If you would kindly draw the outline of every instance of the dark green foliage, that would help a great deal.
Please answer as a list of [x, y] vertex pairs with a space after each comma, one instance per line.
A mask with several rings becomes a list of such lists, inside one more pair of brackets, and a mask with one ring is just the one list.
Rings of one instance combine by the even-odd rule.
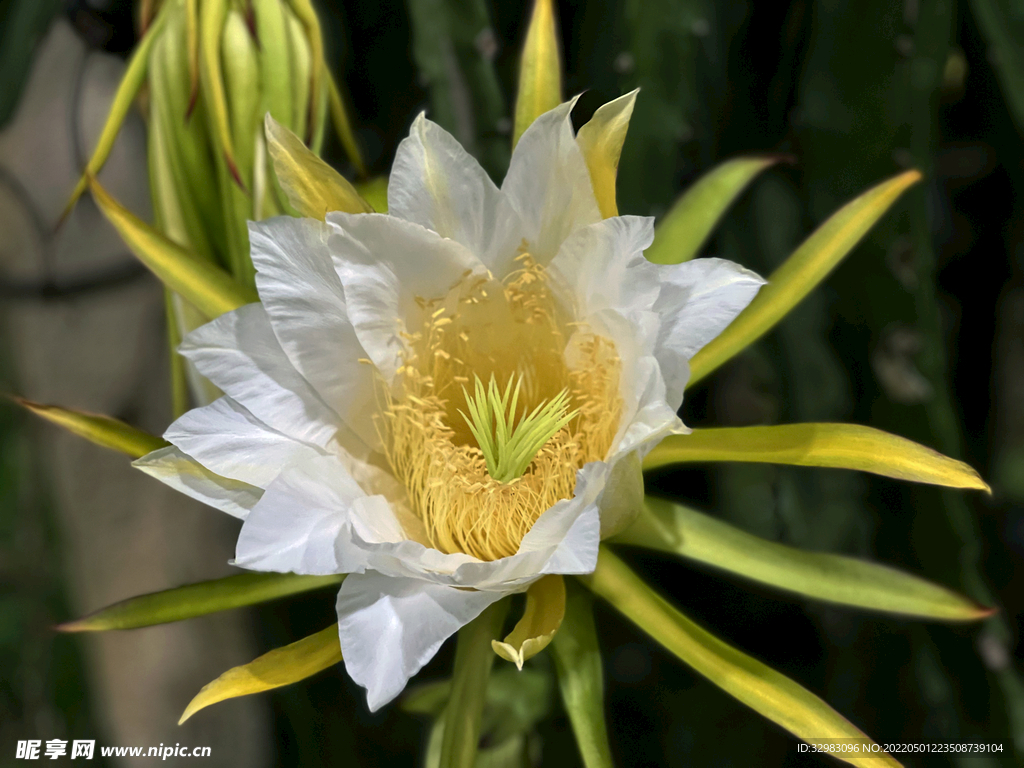
[[[657, 216], [700, 174], [736, 154], [774, 152], [794, 159], [768, 172], [738, 202], [705, 250], [767, 274], [825, 217], [853, 195], [908, 166], [921, 168], [927, 179], [889, 214], [833, 275], [766, 338], [688, 394], [682, 414], [690, 426], [833, 420], [870, 424], [962, 457], [993, 483], [994, 495], [951, 493], [848, 473], [810, 469], [729, 466], [659, 477], [651, 484], [761, 535], [806, 548], [854, 554], [902, 567], [1003, 607], [987, 625], [949, 627], [809, 604], [658, 556], [629, 553], [631, 565], [702, 625], [817, 692], [879, 742], [963, 741], [1002, 742], [1003, 754], [973, 765], [1014, 765], [1013, 736], [1024, 749], [1024, 701], [1019, 684], [1024, 588], [1024, 194], [1024, 17], [1014, 0], [795, 0], [787, 5], [739, 0], [566, 0], [558, 4], [567, 97], [585, 90], [576, 117], [637, 86], [641, 88], [620, 169], [620, 211]], [[477, 0], [318, 0], [335, 52], [375, 174], [386, 173], [398, 142], [420, 109], [447, 127], [500, 179], [507, 161], [516, 67], [530, 4]], [[617, 766], [834, 765], [796, 752], [796, 742], [670, 658], [606, 607], [597, 606], [597, 626], [604, 653], [609, 730]], [[270, 695], [279, 732], [278, 765], [414, 765], [421, 761], [429, 727], [393, 706], [369, 716], [360, 691], [340, 670]], [[272, 648], [323, 626], [333, 607], [317, 595], [260, 610], [263, 645]], [[44, 590], [32, 599], [0, 599], [0, 658], [31, 635], [33, 616], [57, 598]], [[566, 716], [558, 713], [538, 726], [539, 765], [564, 767], [579, 763]], [[72, 722], [83, 676], [64, 673], [46, 699]], [[449, 676], [453, 648], [446, 646], [416, 682]], [[967, 765], [954, 759], [908, 757], [905, 765]], [[6, 719], [17, 697], [0, 690], [0, 723]], [[9, 452], [3, 451], [0, 499], [10, 486]], [[12, 519], [5, 505], [0, 511], [0, 543]], [[12, 441], [9, 419], [0, 425], [5, 448]]]

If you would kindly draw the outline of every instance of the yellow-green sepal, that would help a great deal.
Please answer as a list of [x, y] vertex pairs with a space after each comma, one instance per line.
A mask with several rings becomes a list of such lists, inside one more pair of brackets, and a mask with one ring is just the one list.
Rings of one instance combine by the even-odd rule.
[[588, 167], [592, 185], [602, 218], [617, 216], [616, 187], [617, 171], [623, 145], [639, 88], [598, 108], [590, 120], [578, 132], [577, 141]]
[[340, 584], [344, 575], [314, 576], [285, 573], [243, 573], [231, 576], [138, 596], [111, 605], [82, 618], [57, 626], [58, 630], [64, 632], [91, 632], [130, 629], [169, 623], [227, 610], [258, 604], [288, 596]]
[[376, 213], [388, 213], [388, 178], [385, 176], [379, 176], [363, 182], [357, 182], [354, 186], [357, 191], [371, 206]]
[[562, 103], [561, 68], [553, 0], [535, 0], [534, 6], [526, 37], [519, 70], [519, 78], [515, 109], [512, 144], [514, 148], [522, 135], [537, 117]]
[[323, 220], [329, 211], [341, 211], [349, 213], [372, 213], [374, 209], [347, 180], [307, 148], [297, 135], [276, 121], [268, 114], [265, 120], [265, 127], [268, 149], [278, 182], [292, 205], [301, 216]]
[[581, 578], [596, 594], [606, 600], [668, 650], [724, 691], [802, 740], [853, 739], [877, 749], [868, 756], [858, 754], [854, 760], [836, 752], [835, 757], [863, 768], [891, 768], [900, 764], [824, 701], [792, 680], [722, 641], [685, 616], [654, 591], [614, 554], [602, 545], [595, 572], [590, 576]]
[[186, 44], [186, 49], [188, 60], [189, 86], [189, 98], [186, 110], [186, 119], [190, 118], [198, 99], [200, 84], [200, 57], [199, 12], [198, 8], [199, 0], [185, 0]]
[[687, 435], [673, 435], [666, 438], [645, 457], [642, 468], [648, 471], [675, 464], [698, 462], [746, 462], [835, 468], [857, 470], [902, 480], [991, 492], [989, 487], [975, 470], [965, 463], [945, 456], [913, 441], [866, 426], [840, 423], [807, 423], [801, 424], [699, 429]]
[[494, 638], [491, 642], [494, 652], [502, 658], [515, 664], [521, 670], [525, 661], [534, 656], [549, 645], [561, 625], [564, 617], [566, 602], [565, 584], [562, 575], [554, 574], [545, 576], [532, 584], [526, 592], [526, 605], [524, 613], [510, 634], [502, 642]]
[[141, 220], [117, 202], [99, 183], [94, 177], [89, 177], [90, 190], [97, 205], [135, 255], [170, 289], [180, 295], [211, 319], [241, 306], [258, 300], [255, 291], [241, 286], [228, 274], [219, 268], [198, 258]]
[[240, 174], [235, 157], [226, 91], [223, 76], [221, 54], [222, 39], [229, 9], [229, 0], [205, 0], [200, 4], [199, 29], [199, 79], [204, 101], [209, 111], [216, 138], [220, 145], [220, 154], [236, 184], [244, 189], [245, 185]]
[[139, 458], [151, 452], [170, 445], [166, 441], [131, 426], [117, 419], [107, 416], [35, 402], [15, 396], [15, 402], [38, 416], [67, 430], [99, 446], [121, 452], [133, 458]]
[[914, 169], [900, 174], [874, 187], [848, 203], [825, 222], [775, 271], [753, 300], [722, 333], [700, 350], [690, 361], [689, 387], [702, 379], [766, 333], [828, 275], [832, 270], [858, 243], [869, 230], [888, 210], [906, 189], [920, 180], [921, 174]]
[[640, 515], [631, 527], [614, 539], [611, 543], [635, 545], [679, 555], [773, 587], [815, 599], [872, 610], [947, 621], [967, 621], [983, 619], [994, 611], [984, 607], [953, 591], [920, 578], [886, 566], [841, 555], [806, 551], [760, 538], [680, 504], [648, 497]]
[[319, 20], [310, 0], [289, 0], [289, 6], [303, 28], [309, 52], [310, 77], [309, 90], [309, 120], [305, 137], [310, 144], [315, 146], [314, 138], [315, 132], [314, 126], [317, 116], [321, 114], [322, 101], [327, 94], [324, 81], [327, 69], [324, 57], [324, 51]]
[[77, 201], [88, 187], [88, 177], [99, 173], [112, 151], [116, 138], [136, 96], [146, 79], [152, 46], [159, 36], [166, 18], [166, 10], [162, 8], [139, 42], [129, 61], [118, 87], [95, 148], [61, 216], [61, 220], [67, 217]]
[[260, 81], [264, 96], [267, 110], [280, 122], [286, 125], [294, 125], [291, 76], [289, 61], [289, 44], [284, 5], [278, 0], [253, 0], [251, 6], [260, 49]]
[[187, 706], [179, 721], [179, 726], [199, 711], [217, 702], [278, 688], [307, 678], [342, 661], [342, 656], [336, 623], [319, 632], [283, 647], [270, 651], [247, 664], [232, 668], [202, 688]]
[[593, 596], [577, 584], [570, 582], [567, 586], [565, 618], [551, 645], [561, 695], [585, 768], [613, 768], [604, 710], [604, 691], [602, 662], [593, 615]]
[[694, 259], [718, 222], [732, 203], [756, 176], [780, 160], [780, 157], [741, 157], [724, 162], [702, 176], [681, 196], [657, 223], [653, 244], [645, 251], [646, 259], [655, 264], [676, 264]]

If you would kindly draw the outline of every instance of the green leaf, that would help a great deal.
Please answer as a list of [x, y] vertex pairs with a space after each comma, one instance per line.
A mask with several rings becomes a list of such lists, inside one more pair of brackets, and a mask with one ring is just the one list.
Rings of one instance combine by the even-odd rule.
[[60, 625], [56, 628], [64, 632], [86, 632], [131, 629], [168, 623], [241, 607], [257, 604], [291, 595], [340, 584], [344, 577], [340, 575], [322, 576], [310, 576], [287, 573], [244, 573], [227, 577], [134, 597], [114, 604], [80, 619]]
[[99, 173], [112, 151], [116, 138], [134, 100], [145, 81], [149, 64], [150, 52], [155, 40], [159, 37], [166, 18], [166, 9], [161, 9], [154, 22], [143, 36], [131, 57], [117, 90], [95, 148], [82, 174], [60, 219], [65, 219], [79, 198], [89, 186], [89, 177]]
[[[724, 691], [804, 741], [828, 739], [855, 739], [863, 743], [873, 744], [869, 738], [821, 699], [787, 677], [725, 643], [690, 620], [657, 594], [608, 549], [602, 546], [595, 572], [582, 580], [598, 595], [605, 599], [668, 650]], [[869, 757], [859, 756], [844, 761], [863, 768], [889, 767], [901, 765], [884, 751], [878, 751]]]
[[508, 607], [508, 599], [501, 599], [489, 606], [475, 619], [459, 631], [451, 691], [447, 711], [456, 715], [446, 718], [442, 739], [440, 764], [446, 768], [473, 768], [477, 754], [482, 716], [490, 672], [495, 656], [489, 643], [499, 635]]
[[201, 709], [224, 700], [266, 691], [300, 681], [342, 661], [342, 656], [338, 634], [338, 627], [335, 623], [323, 630], [286, 646], [270, 651], [247, 664], [232, 668], [204, 687], [188, 705], [179, 721], [179, 726]]
[[542, 577], [530, 586], [526, 594], [526, 607], [524, 613], [512, 631], [502, 642], [492, 639], [492, 647], [495, 653], [506, 660], [515, 663], [518, 669], [522, 671], [524, 661], [533, 657], [547, 646], [555, 636], [563, 620], [566, 597], [564, 580], [561, 575], [555, 574]]
[[611, 541], [618, 544], [631, 544], [680, 555], [771, 586], [816, 599], [873, 610], [951, 621], [969, 621], [987, 617], [994, 612], [946, 588], [886, 566], [840, 555], [806, 551], [760, 538], [719, 520], [679, 504], [648, 497], [643, 511], [633, 526]]
[[618, 215], [616, 196], [616, 180], [620, 156], [639, 88], [603, 105], [596, 110], [590, 121], [582, 126], [577, 136], [577, 142], [587, 164], [592, 184], [601, 214], [605, 218]]
[[513, 137], [513, 148], [528, 127], [542, 114], [561, 104], [562, 77], [555, 22], [555, 13], [552, 0], [536, 0], [528, 29], [520, 64], [518, 88], [515, 109]]
[[970, 7], [974, 18], [988, 44], [988, 60], [997, 75], [1005, 101], [1019, 132], [1024, 132], [1024, 54], [1020, 42], [1024, 33], [1024, 17], [1018, 4], [1007, 0], [971, 0]]
[[243, 288], [224, 271], [211, 264], [202, 261], [142, 221], [112, 198], [94, 177], [89, 177], [89, 186], [97, 205], [135, 255], [169, 288], [179, 294], [211, 319], [248, 303], [259, 301], [255, 291]]
[[609, 768], [613, 766], [604, 713], [603, 669], [593, 616], [593, 596], [571, 582], [567, 588], [568, 593], [564, 621], [552, 644], [552, 649], [562, 698], [572, 726], [585, 768]]
[[327, 212], [340, 211], [351, 213], [373, 213], [373, 208], [346, 179], [307, 148], [295, 134], [277, 122], [268, 114], [265, 121], [267, 144], [277, 178], [289, 201], [300, 215], [324, 220]]
[[665, 439], [644, 459], [643, 468], [647, 471], [673, 464], [695, 462], [748, 462], [835, 468], [858, 470], [898, 479], [952, 487], [992, 491], [975, 470], [966, 464], [906, 439], [866, 426], [838, 423], [808, 423], [802, 424], [705, 429], [695, 430], [689, 435], [674, 435]]
[[34, 402], [26, 399], [15, 397], [17, 403], [33, 413], [97, 445], [124, 453], [134, 458], [138, 458], [168, 445], [163, 439], [149, 434], [111, 417]]
[[922, 174], [912, 169], [878, 185], [848, 203], [825, 222], [774, 272], [755, 298], [722, 333], [703, 348], [690, 361], [690, 387], [766, 333], [828, 275], [837, 264], [847, 255], [908, 187], [920, 180]]
[[694, 259], [718, 222], [732, 203], [755, 177], [780, 159], [776, 157], [735, 158], [722, 163], [701, 177], [676, 201], [672, 207], [658, 222], [653, 243], [644, 253], [649, 262], [659, 264], [676, 264]]

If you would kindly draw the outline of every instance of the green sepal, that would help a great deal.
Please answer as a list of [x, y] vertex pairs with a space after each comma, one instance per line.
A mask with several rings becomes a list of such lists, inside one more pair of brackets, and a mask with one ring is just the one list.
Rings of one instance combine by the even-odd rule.
[[841, 555], [807, 551], [757, 537], [729, 524], [676, 503], [648, 496], [642, 513], [631, 527], [611, 541], [617, 544], [629, 544], [676, 554], [790, 592], [815, 599], [866, 609], [946, 621], [968, 621], [981, 619], [993, 614], [993, 609], [986, 608], [946, 588], [887, 566]]
[[154, 43], [160, 35], [167, 13], [161, 11], [143, 35], [131, 57], [118, 87], [96, 146], [60, 218], [62, 222], [88, 187], [88, 178], [99, 173], [112, 151], [117, 135], [127, 116], [133, 102], [145, 81], [149, 65], [150, 52]]
[[344, 575], [313, 576], [284, 573], [243, 573], [231, 576], [138, 596], [116, 603], [77, 620], [57, 626], [58, 630], [64, 632], [88, 632], [131, 629], [169, 623], [227, 610], [253, 605], [288, 596], [340, 584]]
[[651, 451], [642, 463], [645, 472], [670, 465], [694, 462], [751, 462], [858, 470], [897, 479], [950, 487], [992, 491], [975, 470], [963, 462], [950, 458], [917, 443], [867, 426], [838, 423], [806, 423], [799, 424], [703, 429], [693, 430], [691, 434], [669, 436]]
[[575, 735], [585, 768], [613, 768], [604, 710], [604, 687], [602, 663], [593, 614], [593, 596], [576, 583], [570, 582], [566, 587], [567, 596], [564, 620], [552, 643], [552, 652], [563, 702]]
[[133, 458], [137, 458], [169, 445], [165, 440], [142, 431], [112, 417], [57, 406], [38, 403], [22, 398], [14, 397], [15, 402], [35, 414], [97, 445], [124, 453]]
[[112, 224], [133, 253], [170, 289], [179, 294], [207, 316], [213, 318], [244, 305], [259, 300], [255, 291], [241, 286], [228, 274], [219, 268], [198, 258], [131, 213], [110, 196], [94, 177], [90, 177], [89, 184], [93, 197], [101, 211]]
[[735, 158], [724, 162], [702, 176], [681, 196], [658, 222], [653, 243], [645, 252], [646, 259], [655, 264], [676, 264], [694, 259], [718, 222], [732, 203], [757, 175], [781, 159], [777, 157]]
[[594, 574], [580, 578], [593, 592], [606, 600], [673, 654], [727, 693], [804, 741], [830, 739], [854, 739], [878, 751], [866, 756], [859, 754], [852, 759], [839, 752], [833, 756], [862, 768], [890, 768], [901, 765], [824, 701], [792, 680], [722, 641], [690, 620], [654, 591], [606, 547], [602, 546]]
[[906, 189], [921, 179], [921, 173], [911, 169], [874, 187], [845, 205], [818, 228], [772, 275], [753, 300], [722, 333], [711, 341], [690, 360], [690, 377], [687, 386], [692, 386], [770, 330], [836, 267], [838, 263], [855, 247], [869, 230], [889, 209]]

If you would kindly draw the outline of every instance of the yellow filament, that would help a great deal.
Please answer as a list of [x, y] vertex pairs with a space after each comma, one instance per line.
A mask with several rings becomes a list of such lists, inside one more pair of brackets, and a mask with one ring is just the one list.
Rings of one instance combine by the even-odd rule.
[[[462, 552], [487, 561], [515, 554], [524, 536], [546, 509], [573, 495], [577, 470], [587, 462], [605, 459], [618, 426], [622, 407], [618, 393], [620, 363], [611, 340], [572, 325], [550, 290], [544, 270], [525, 254], [519, 257], [521, 268], [502, 283], [492, 279], [467, 277], [442, 300], [420, 303], [422, 326], [405, 337], [408, 352], [400, 370], [401, 381], [397, 393], [387, 393], [379, 427], [393, 473], [405, 486], [412, 510], [423, 522], [430, 545], [446, 553]], [[484, 454], [460, 411], [470, 412], [464, 387], [475, 378], [519, 382], [519, 407], [527, 414], [565, 392], [566, 410], [576, 412], [542, 445], [522, 475], [503, 483], [489, 474]], [[566, 366], [566, 334], [571, 330], [574, 366]]]

